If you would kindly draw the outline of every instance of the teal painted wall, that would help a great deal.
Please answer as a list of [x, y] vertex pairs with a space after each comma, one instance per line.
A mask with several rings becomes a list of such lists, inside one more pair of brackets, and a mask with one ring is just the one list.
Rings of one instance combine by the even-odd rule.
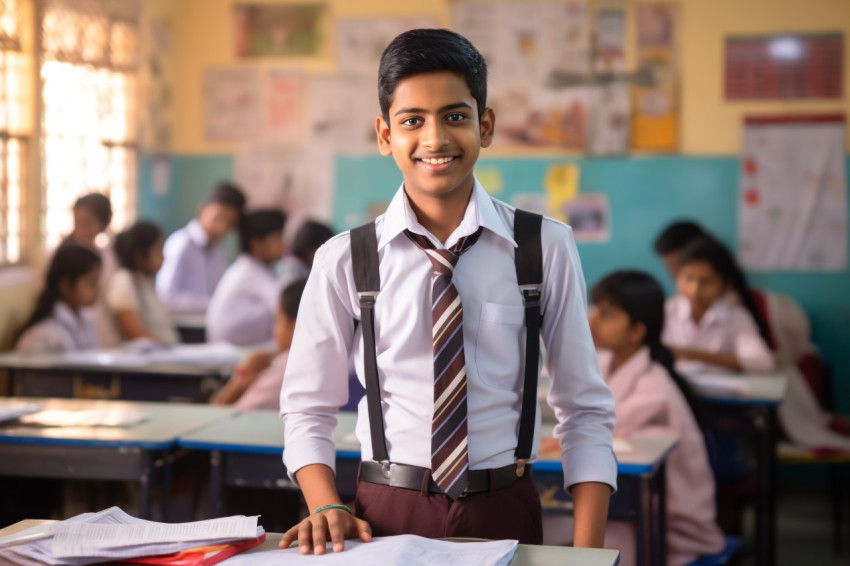
[[[734, 249], [737, 235], [738, 158], [732, 156], [704, 157], [655, 156], [651, 157], [551, 159], [480, 159], [480, 166], [500, 169], [504, 188], [497, 197], [509, 202], [516, 193], [542, 192], [543, 180], [549, 165], [571, 160], [581, 168], [581, 191], [608, 195], [611, 208], [611, 239], [607, 242], [578, 244], [586, 279], [589, 285], [611, 270], [630, 267], [646, 270], [658, 278], [669, 291], [672, 287], [659, 260], [652, 253], [651, 244], [659, 229], [674, 219], [685, 217], [695, 219]], [[815, 342], [834, 368], [837, 406], [843, 411], [850, 412], [850, 269], [837, 273], [750, 273], [751, 284], [790, 295], [799, 301], [811, 318]], [[231, 175], [232, 157], [223, 156], [176, 156], [171, 159], [171, 190], [167, 195], [157, 196], [151, 190], [152, 158], [143, 156], [140, 170], [140, 216], [159, 222], [168, 233], [186, 223], [212, 183]], [[363, 221], [368, 207], [389, 201], [401, 182], [401, 176], [391, 159], [378, 156], [356, 157], [340, 156], [336, 162], [336, 188], [333, 219], [337, 229], [346, 229]]]

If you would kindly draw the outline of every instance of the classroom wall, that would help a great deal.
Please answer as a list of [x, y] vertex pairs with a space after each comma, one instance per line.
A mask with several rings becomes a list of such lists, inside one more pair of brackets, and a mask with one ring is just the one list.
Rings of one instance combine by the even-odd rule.
[[[612, 229], [609, 243], [579, 245], [588, 284], [612, 269], [629, 266], [647, 269], [667, 283], [660, 263], [652, 256], [650, 245], [657, 230], [670, 220], [684, 216], [698, 220], [733, 247], [737, 238], [738, 160], [742, 116], [753, 113], [843, 112], [850, 107], [850, 72], [844, 75], [844, 99], [840, 101], [789, 102], [725, 102], [722, 97], [723, 38], [728, 34], [751, 34], [788, 31], [843, 31], [845, 38], [845, 61], [850, 60], [850, 2], [842, 0], [681, 0], [680, 46], [681, 50], [681, 153], [672, 155], [638, 155], [616, 158], [591, 158], [577, 155], [509, 156], [488, 151], [482, 152], [482, 166], [499, 168], [506, 188], [497, 196], [509, 200], [513, 193], [541, 191], [544, 172], [551, 163], [575, 162], [581, 169], [581, 190], [606, 194], [611, 201]], [[140, 170], [140, 215], [159, 221], [168, 232], [186, 223], [212, 183], [231, 174], [233, 145], [207, 142], [203, 136], [201, 91], [205, 68], [235, 64], [232, 54], [231, 0], [183, 0], [172, 5], [175, 61], [174, 109], [173, 142], [168, 149], [170, 190], [165, 196], [152, 193], [152, 155], [142, 155]], [[850, 410], [850, 304], [845, 290], [850, 289], [850, 270], [837, 273], [765, 273], [752, 275], [752, 283], [795, 296], [812, 318], [814, 338], [835, 369], [838, 405], [845, 411]], [[363, 220], [357, 216], [367, 203], [387, 201], [402, 180], [391, 160], [375, 156], [336, 158], [334, 221], [338, 228], [346, 228]], [[406, 0], [328, 1], [332, 17], [436, 14], [442, 25], [448, 25], [449, 1], [443, 0], [426, 3]], [[332, 48], [326, 56], [307, 61], [251, 63], [257, 65], [291, 65], [311, 71], [334, 71]], [[635, 2], [623, 2], [632, 10]]]

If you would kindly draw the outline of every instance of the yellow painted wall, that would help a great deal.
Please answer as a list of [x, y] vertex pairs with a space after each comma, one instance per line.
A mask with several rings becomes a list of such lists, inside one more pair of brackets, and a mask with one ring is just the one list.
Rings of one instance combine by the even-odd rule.
[[[741, 117], [748, 113], [831, 112], [850, 110], [850, 72], [844, 72], [844, 101], [729, 103], [723, 100], [723, 55], [724, 37], [728, 34], [751, 34], [794, 31], [843, 31], [845, 39], [845, 63], [850, 62], [850, 0], [680, 0], [681, 11], [680, 38], [682, 83], [681, 92], [681, 151], [687, 154], [736, 154], [739, 148]], [[234, 145], [208, 142], [203, 138], [203, 106], [201, 97], [204, 70], [209, 67], [238, 64], [233, 55], [232, 0], [180, 0], [173, 3], [175, 42], [175, 127], [172, 151], [183, 154], [218, 154], [232, 152]], [[450, 0], [327, 0], [331, 18], [415, 15], [436, 15], [441, 26], [449, 25]], [[312, 71], [335, 71], [333, 43], [329, 43], [325, 56], [302, 61], [268, 60], [247, 63], [251, 65], [285, 65]], [[605, 0], [605, 4], [626, 4], [631, 11], [637, 3], [632, 0]]]

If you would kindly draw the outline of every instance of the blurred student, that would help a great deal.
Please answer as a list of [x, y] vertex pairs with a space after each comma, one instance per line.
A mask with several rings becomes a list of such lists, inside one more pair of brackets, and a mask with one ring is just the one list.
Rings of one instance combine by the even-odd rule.
[[307, 277], [311, 270], [315, 253], [322, 245], [334, 236], [334, 232], [331, 227], [317, 221], [307, 220], [299, 227], [292, 241], [290, 252], [285, 255], [281, 261], [278, 270], [282, 286], [299, 279]]
[[234, 405], [240, 410], [263, 409], [280, 410], [280, 395], [288, 354], [292, 341], [299, 304], [307, 279], [300, 279], [286, 286], [280, 296], [273, 332], [277, 353], [272, 360], [267, 354], [259, 353], [248, 357], [245, 363], [241, 364], [231, 378], [211, 399], [211, 403], [219, 405]]
[[774, 369], [774, 358], [765, 340], [767, 328], [759, 314], [743, 273], [726, 247], [712, 238], [704, 236], [691, 242], [681, 251], [676, 278], [677, 294], [667, 300], [663, 341], [672, 350], [681, 371], [715, 369], [740, 372], [766, 372]]
[[160, 300], [155, 289], [154, 279], [163, 262], [163, 233], [154, 223], [139, 221], [115, 237], [115, 248], [121, 267], [111, 278], [105, 293], [106, 303], [113, 315], [120, 333], [124, 340], [147, 338], [164, 345], [174, 345], [180, 341], [167, 307]]
[[268, 209], [245, 214], [240, 223], [240, 241], [242, 253], [225, 272], [210, 301], [206, 317], [207, 340], [211, 342], [224, 341], [240, 346], [256, 346], [271, 345], [280, 286], [274, 268], [284, 253], [283, 232], [287, 218], [280, 210]]
[[96, 327], [91, 307], [98, 297], [102, 261], [100, 255], [90, 248], [73, 244], [66, 244], [57, 249], [50, 263], [44, 288], [38, 298], [34, 312], [21, 330], [14, 349], [21, 352], [60, 353], [96, 348], [97, 344]]
[[176, 231], [165, 241], [163, 265], [156, 277], [156, 289], [161, 299], [172, 312], [185, 313], [204, 313], [215, 288], [224, 273], [226, 265], [220, 244], [221, 239], [238, 224], [243, 212], [245, 197], [236, 186], [223, 181], [215, 186], [206, 199], [198, 208], [196, 217], [183, 228]]
[[[73, 205], [73, 230], [59, 245], [73, 244], [87, 247], [99, 253], [102, 261], [100, 285], [101, 289], [105, 288], [106, 284], [118, 268], [118, 263], [112, 244], [105, 238], [99, 242], [99, 237], [107, 232], [113, 216], [113, 212], [109, 198], [101, 193], [89, 193], [78, 198]], [[97, 332], [97, 346], [103, 348], [114, 347], [121, 341], [101, 294], [91, 307]]]
[[696, 239], [710, 235], [694, 222], [682, 220], [669, 224], [657, 237], [653, 246], [656, 253], [660, 255], [670, 276], [675, 280], [679, 265], [679, 260], [683, 249], [691, 242]]
[[[667, 539], [667, 563], [672, 566], [688, 564], [700, 556], [719, 552], [724, 546], [723, 535], [716, 523], [715, 488], [704, 440], [693, 411], [697, 402], [689, 387], [674, 370], [672, 353], [660, 342], [664, 322], [664, 294], [659, 284], [649, 275], [635, 271], [617, 271], [600, 280], [591, 291], [590, 327], [604, 379], [614, 394], [616, 406], [615, 436], [629, 437], [640, 433], [671, 432], [680, 439], [667, 461], [666, 473]], [[609, 521], [605, 539], [606, 547], [620, 549], [622, 566], [635, 564], [635, 526], [625, 522]]]

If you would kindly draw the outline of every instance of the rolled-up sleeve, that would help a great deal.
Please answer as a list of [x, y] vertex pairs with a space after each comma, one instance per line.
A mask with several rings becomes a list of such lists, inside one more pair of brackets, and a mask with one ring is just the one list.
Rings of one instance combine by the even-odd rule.
[[353, 313], [346, 306], [341, 290], [331, 281], [328, 269], [339, 269], [327, 256], [326, 250], [320, 249], [317, 254], [300, 303], [295, 331], [281, 390], [281, 417], [284, 423], [284, 446], [283, 461], [292, 480], [299, 469], [310, 464], [323, 464], [335, 471], [335, 450], [333, 432], [337, 422], [336, 413], [348, 400], [348, 362], [354, 331]]
[[617, 462], [613, 450], [612, 434], [615, 422], [615, 407], [613, 394], [602, 378], [588, 324], [585, 283], [571, 229], [559, 223], [546, 220], [544, 224], [544, 264], [546, 272], [544, 276], [542, 337], [548, 351], [547, 366], [552, 382], [547, 399], [558, 421], [553, 434], [560, 441], [566, 489], [581, 482], [602, 482], [616, 490]]

